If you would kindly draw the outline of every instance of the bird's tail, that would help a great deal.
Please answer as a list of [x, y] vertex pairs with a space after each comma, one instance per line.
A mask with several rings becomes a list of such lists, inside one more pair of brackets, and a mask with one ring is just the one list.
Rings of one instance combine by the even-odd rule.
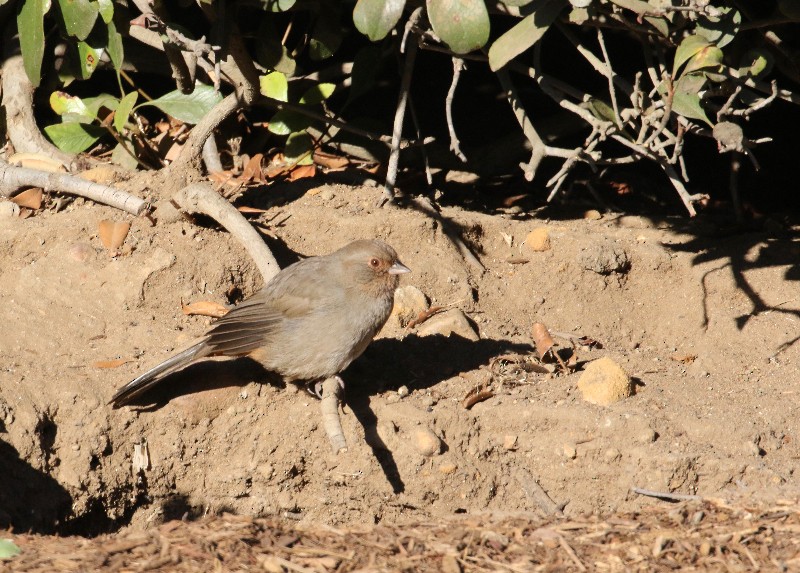
[[187, 365], [195, 360], [204, 356], [208, 353], [208, 346], [204, 340], [173, 356], [144, 373], [128, 383], [117, 391], [110, 401], [114, 408], [127, 404], [133, 399], [161, 382], [165, 376]]

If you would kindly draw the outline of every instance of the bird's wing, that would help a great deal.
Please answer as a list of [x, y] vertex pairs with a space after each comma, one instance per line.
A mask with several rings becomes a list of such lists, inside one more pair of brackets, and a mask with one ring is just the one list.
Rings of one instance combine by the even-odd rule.
[[325, 283], [324, 261], [319, 258], [307, 259], [287, 268], [256, 294], [235, 307], [227, 314], [216, 322], [207, 333], [206, 343], [214, 355], [241, 355], [250, 353], [262, 346], [284, 326], [286, 320], [297, 319], [306, 316], [323, 305], [330, 295], [332, 285]]

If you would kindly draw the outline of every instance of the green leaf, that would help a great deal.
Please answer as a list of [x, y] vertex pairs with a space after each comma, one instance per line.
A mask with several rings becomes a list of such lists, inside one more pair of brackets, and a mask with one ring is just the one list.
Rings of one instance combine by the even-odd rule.
[[87, 149], [91, 146], [105, 134], [107, 133], [105, 129], [101, 127], [77, 122], [70, 122], [51, 125], [44, 128], [45, 133], [56, 146], [63, 151], [69, 153], [79, 153]]
[[288, 102], [288, 81], [285, 75], [280, 72], [272, 72], [259, 77], [260, 93], [265, 96], [279, 101]]
[[348, 97], [348, 103], [352, 101], [371, 90], [375, 85], [378, 71], [381, 60], [381, 48], [377, 45], [367, 45], [358, 52], [354, 58], [353, 66], [351, 74], [352, 83]]
[[741, 59], [738, 72], [740, 77], [750, 76], [754, 78], [763, 75], [769, 74], [774, 64], [774, 58], [770, 51], [756, 48], [747, 51]]
[[494, 72], [506, 65], [509, 61], [523, 52], [540, 40], [549, 27], [553, 23], [567, 3], [565, 0], [535, 0], [534, 12], [526, 17], [497, 39], [489, 49], [489, 61], [490, 67]]
[[675, 91], [673, 96], [672, 105], [672, 111], [687, 118], [702, 120], [710, 126], [712, 125], [705, 112], [701, 104], [701, 99], [700, 92], [707, 79], [700, 74], [695, 75], [685, 75], [678, 80], [674, 87]]
[[382, 40], [396, 25], [402, 15], [406, 0], [358, 0], [353, 12], [353, 20], [357, 29], [372, 41]]
[[94, 97], [83, 98], [83, 101], [87, 108], [87, 109], [92, 116], [99, 119], [99, 112], [101, 108], [106, 108], [110, 110], [116, 110], [119, 104], [119, 98], [109, 94], [104, 93]]
[[21, 553], [20, 548], [10, 540], [6, 539], [0, 539], [0, 560], [8, 560], [12, 558]]
[[682, 65], [696, 54], [710, 45], [710, 42], [703, 37], [698, 35], [693, 35], [687, 37], [681, 42], [676, 51], [674, 59], [672, 75], [673, 78], [677, 77], [677, 71]]
[[268, 127], [268, 131], [277, 135], [286, 135], [304, 130], [311, 124], [311, 121], [304, 115], [291, 111], [282, 110], [277, 112], [270, 121]]
[[138, 92], [133, 91], [123, 97], [120, 101], [117, 107], [113, 122], [115, 128], [118, 132], [122, 132], [135, 105], [138, 98]]
[[58, 0], [58, 4], [65, 26], [67, 34], [81, 40], [85, 40], [94, 27], [99, 11], [99, 7], [97, 3], [89, 0]]
[[103, 48], [96, 48], [84, 41], [77, 42], [79, 74], [82, 80], [90, 78], [99, 63], [101, 57], [104, 50]]
[[301, 165], [309, 165], [313, 163], [313, 141], [309, 134], [303, 132], [298, 133], [293, 133], [287, 140], [284, 152], [285, 157], [287, 161]]
[[256, 56], [258, 63], [268, 69], [278, 71], [290, 76], [294, 74], [296, 67], [296, 63], [280, 40], [281, 37], [277, 31], [270, 18], [264, 17], [261, 22], [255, 39], [256, 43]]
[[651, 14], [657, 11], [652, 6], [643, 0], [609, 0], [614, 4], [622, 8], [624, 8], [634, 12], [640, 15]]
[[716, 9], [722, 14], [717, 17], [712, 17], [704, 14], [699, 17], [696, 25], [695, 32], [710, 42], [721, 48], [730, 43], [738, 32], [741, 22], [741, 14], [736, 10], [730, 7], [721, 7], [717, 6]]
[[97, 0], [98, 7], [99, 13], [104, 23], [109, 24], [113, 21], [114, 8], [112, 0]]
[[41, 80], [41, 68], [45, 44], [44, 27], [43, 19], [50, 6], [49, 0], [25, 0], [19, 4], [19, 10], [17, 16], [17, 22], [20, 46], [25, 70], [28, 77], [34, 87], [38, 87]]
[[342, 41], [342, 30], [340, 22], [340, 12], [338, 9], [338, 3], [332, 5], [327, 3], [322, 5], [309, 42], [309, 55], [312, 60], [318, 61], [330, 58], [340, 46]]
[[96, 113], [92, 113], [88, 108], [86, 104], [81, 98], [74, 96], [62, 91], [55, 91], [50, 95], [49, 102], [51, 107], [55, 113], [61, 116], [68, 114], [86, 118], [89, 122], [96, 117]]
[[107, 48], [109, 56], [115, 69], [120, 71], [124, 58], [124, 50], [122, 36], [117, 30], [113, 21], [108, 23], [107, 30], [108, 39], [107, 42]]
[[702, 49], [689, 59], [682, 73], [683, 75], [699, 70], [707, 68], [715, 68], [719, 69], [723, 59], [723, 51], [716, 46], [711, 45]]
[[194, 90], [191, 94], [184, 94], [177, 90], [168, 93], [154, 100], [140, 104], [137, 108], [150, 105], [154, 106], [176, 119], [185, 123], [196, 124], [217, 104], [222, 100], [221, 96], [213, 87], [197, 83]]
[[428, 15], [433, 30], [450, 49], [457, 54], [464, 54], [483, 47], [489, 39], [490, 29], [490, 21], [484, 0], [426, 0]]
[[[112, 151], [111, 158], [111, 162], [121, 166], [130, 171], [135, 170], [139, 164], [135, 157], [132, 157], [130, 153], [127, 152], [121, 143], [118, 143]], [[133, 150], [134, 146], [130, 140], [125, 139], [125, 144], [129, 150]]]
[[668, 38], [670, 31], [669, 23], [664, 17], [645, 16], [644, 19], [646, 21], [658, 31], [664, 38]]
[[264, 8], [268, 11], [273, 12], [283, 12], [287, 11], [293, 7], [296, 1], [297, 0], [262, 0], [262, 4]]
[[619, 121], [614, 112], [613, 108], [601, 99], [591, 98], [588, 102], [589, 111], [597, 118], [604, 121], [608, 121], [618, 125]]
[[321, 103], [330, 97], [336, 89], [336, 85], [331, 83], [322, 83], [314, 86], [305, 92], [298, 103], [302, 104], [313, 105]]

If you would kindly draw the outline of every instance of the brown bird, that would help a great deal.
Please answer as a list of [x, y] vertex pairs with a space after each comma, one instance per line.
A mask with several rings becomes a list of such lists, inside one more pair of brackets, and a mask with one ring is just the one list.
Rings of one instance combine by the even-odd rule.
[[260, 291], [231, 310], [214, 324], [198, 343], [157, 365], [119, 389], [110, 401], [116, 407], [123, 405], [159, 383], [169, 374], [202, 358], [214, 356], [250, 357], [288, 381], [320, 381], [337, 375], [362, 353], [385, 323], [391, 311], [400, 275], [411, 271], [399, 261], [394, 248], [378, 240], [358, 240], [326, 256], [312, 257], [295, 263], [282, 270]]

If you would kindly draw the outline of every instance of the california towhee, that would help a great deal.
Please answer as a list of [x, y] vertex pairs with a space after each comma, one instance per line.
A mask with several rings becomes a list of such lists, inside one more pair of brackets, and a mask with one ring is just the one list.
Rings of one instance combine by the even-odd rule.
[[262, 290], [232, 309], [212, 326], [198, 343], [157, 365], [119, 389], [110, 401], [116, 407], [123, 405], [162, 381], [165, 376], [201, 358], [212, 356], [249, 356], [287, 380], [319, 381], [337, 375], [362, 353], [385, 323], [391, 311], [400, 275], [411, 271], [399, 261], [394, 248], [378, 240], [358, 240], [328, 255], [309, 258], [291, 265], [279, 272]]

